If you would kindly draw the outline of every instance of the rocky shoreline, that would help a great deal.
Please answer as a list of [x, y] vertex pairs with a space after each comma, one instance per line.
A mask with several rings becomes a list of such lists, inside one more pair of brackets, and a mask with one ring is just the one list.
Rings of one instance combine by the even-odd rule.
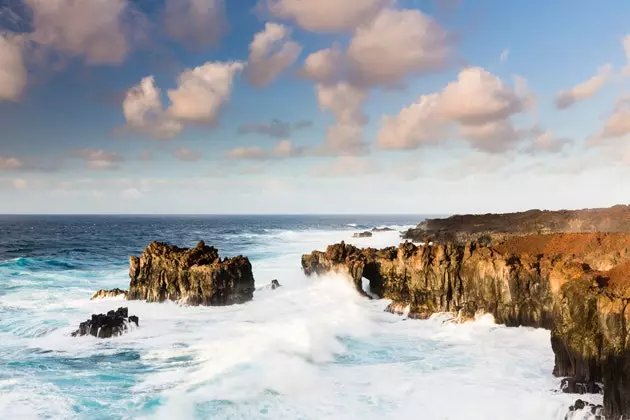
[[549, 329], [555, 358], [554, 375], [572, 378], [574, 387], [592, 388], [592, 383], [603, 382], [604, 394], [604, 411], [607, 418], [615, 419], [630, 414], [630, 332], [629, 326], [630, 278], [630, 235], [622, 233], [585, 233], [517, 236], [489, 245], [474, 241], [463, 244], [443, 243], [432, 246], [417, 246], [411, 243], [383, 249], [360, 249], [344, 243], [329, 246], [325, 252], [315, 251], [302, 257], [302, 268], [307, 275], [333, 272], [347, 274], [362, 295], [362, 277], [369, 280], [372, 294], [394, 301], [389, 307], [392, 312], [408, 311], [408, 317], [423, 319], [439, 312], [449, 312], [462, 321], [472, 319], [479, 313], [491, 313], [497, 322], [509, 326], [525, 326]]

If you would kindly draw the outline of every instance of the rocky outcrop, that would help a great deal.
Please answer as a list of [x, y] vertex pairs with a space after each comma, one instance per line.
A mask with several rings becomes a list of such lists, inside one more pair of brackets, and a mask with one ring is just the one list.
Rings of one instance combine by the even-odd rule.
[[428, 219], [422, 222], [415, 228], [408, 230], [403, 237], [418, 242], [427, 242], [431, 240], [442, 243], [450, 242], [463, 243], [474, 241], [480, 241], [487, 244], [493, 241], [500, 241], [514, 235], [536, 235], [553, 233], [616, 232], [630, 233], [630, 206], [620, 205], [609, 208], [576, 210], [545, 211], [541, 210], [531, 210], [523, 212], [500, 214], [466, 215], [457, 215], [441, 219]]
[[102, 289], [98, 291], [92, 296], [91, 300], [101, 299], [108, 298], [124, 297], [126, 300], [128, 292], [124, 290], [117, 288], [114, 289], [108, 290]]
[[255, 287], [251, 264], [247, 258], [242, 256], [221, 259], [216, 248], [207, 246], [202, 240], [195, 248], [186, 249], [157, 242], [150, 243], [140, 257], [131, 256], [129, 274], [131, 279], [128, 300], [146, 300], [150, 302], [177, 301], [191, 305], [208, 305], [217, 306], [243, 303], [252, 299]]
[[363, 232], [360, 232], [352, 234], [354, 238], [365, 238], [372, 237], [373, 235], [371, 232], [367, 231]]
[[396, 230], [389, 227], [385, 227], [381, 228], [376, 227], [372, 229], [372, 232], [388, 232]]
[[324, 253], [316, 251], [302, 257], [303, 270], [307, 275], [334, 272], [347, 274], [361, 294], [363, 277], [369, 280], [372, 294], [394, 300], [393, 313], [408, 309], [410, 318], [426, 318], [436, 312], [451, 312], [461, 320], [473, 319], [476, 314], [489, 313], [500, 323], [510, 326], [527, 326], [551, 329], [551, 344], [556, 357], [554, 374], [560, 377], [570, 377], [581, 383], [603, 382], [606, 418], [616, 419], [623, 414], [630, 415], [630, 268], [630, 234], [565, 234], [513, 237], [491, 246], [481, 244], [477, 241], [460, 244], [447, 243], [430, 246], [417, 246], [411, 243], [383, 249], [360, 249], [344, 243], [330, 246]]
[[281, 287], [281, 285], [277, 279], [274, 279], [270, 284], [272, 290], [274, 290], [280, 287]]
[[565, 417], [565, 420], [602, 420], [606, 418], [602, 415], [604, 411], [602, 405], [597, 405], [578, 399], [574, 404], [569, 407], [569, 411]]
[[130, 325], [135, 324], [135, 326], [139, 326], [139, 320], [137, 316], [128, 316], [128, 308], [124, 307], [120, 307], [115, 311], [110, 311], [106, 314], [93, 314], [91, 318], [84, 322], [80, 323], [79, 329], [73, 332], [72, 337], [90, 335], [99, 338], [109, 338], [121, 335], [128, 330]]

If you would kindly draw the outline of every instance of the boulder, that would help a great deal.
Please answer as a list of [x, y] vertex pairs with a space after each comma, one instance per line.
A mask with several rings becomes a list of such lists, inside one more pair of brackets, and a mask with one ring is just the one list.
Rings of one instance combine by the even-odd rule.
[[150, 243], [140, 257], [131, 256], [129, 274], [131, 279], [128, 300], [144, 300], [152, 302], [176, 301], [191, 305], [204, 305], [219, 306], [244, 303], [252, 299], [255, 288], [251, 264], [248, 258], [241, 256], [221, 259], [216, 248], [208, 246], [201, 240], [196, 247], [188, 249], [157, 242]]
[[108, 290], [102, 289], [98, 291], [92, 296], [91, 300], [107, 298], [113, 298], [121, 296], [123, 296], [126, 300], [128, 292], [124, 290], [117, 288], [114, 289]]
[[91, 318], [84, 322], [80, 323], [79, 329], [72, 333], [72, 337], [90, 335], [99, 338], [108, 338], [118, 336], [122, 334], [128, 330], [131, 323], [139, 327], [139, 320], [137, 316], [128, 316], [128, 308], [124, 307], [120, 307], [116, 311], [112, 310], [105, 314], [93, 314]]
[[597, 382], [593, 381], [580, 381], [574, 378], [564, 378], [561, 382], [560, 388], [564, 393], [583, 394], [598, 394], [603, 392], [602, 388]]
[[370, 232], [368, 231], [364, 231], [366, 232], [354, 233], [353, 237], [356, 238], [366, 238], [371, 237], [374, 235]]
[[277, 279], [273, 279], [271, 283], [271, 289], [274, 290], [280, 287], [281, 287], [281, 285]]
[[604, 411], [602, 405], [596, 405], [580, 399], [577, 399], [574, 404], [570, 406], [568, 412], [565, 416], [565, 420], [604, 420], [606, 417], [603, 416]]
[[372, 232], [388, 232], [396, 230], [388, 227], [378, 228], [376, 227], [372, 229]]

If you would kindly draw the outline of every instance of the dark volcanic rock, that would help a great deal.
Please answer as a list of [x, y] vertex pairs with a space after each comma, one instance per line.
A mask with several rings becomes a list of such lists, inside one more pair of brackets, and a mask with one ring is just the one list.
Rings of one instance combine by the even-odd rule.
[[91, 335], [98, 338], [108, 338], [120, 335], [129, 329], [129, 324], [134, 323], [137, 327], [139, 324], [139, 320], [137, 316], [128, 316], [128, 308], [124, 307], [120, 307], [115, 311], [110, 311], [106, 314], [93, 314], [91, 318], [84, 322], [80, 323], [79, 329], [73, 332], [71, 336], [80, 336]]
[[157, 242], [151, 243], [143, 252], [141, 258], [131, 256], [129, 274], [131, 279], [128, 300], [146, 300], [150, 302], [162, 302], [167, 300], [178, 301], [192, 305], [211, 305], [216, 306], [243, 303], [252, 299], [255, 287], [251, 264], [247, 258], [242, 256], [221, 259], [216, 248], [207, 246], [201, 241], [195, 248], [185, 249]]
[[565, 393], [583, 394], [587, 394], [602, 393], [603, 391], [598, 383], [593, 381], [580, 381], [573, 378], [564, 378], [561, 382], [560, 389]]
[[277, 279], [273, 279], [271, 283], [271, 289], [274, 290], [280, 287], [281, 287], [281, 285]]
[[603, 381], [606, 418], [617, 419], [622, 415], [630, 416], [630, 267], [630, 235], [621, 233], [583, 233], [511, 237], [489, 247], [476, 241], [460, 244], [447, 243], [430, 246], [417, 246], [411, 243], [383, 249], [360, 249], [344, 243], [329, 246], [325, 252], [315, 251], [302, 257], [302, 268], [307, 275], [335, 272], [347, 274], [361, 294], [362, 278], [369, 279], [372, 293], [394, 301], [388, 311], [399, 313], [409, 311], [409, 318], [426, 318], [437, 312], [450, 312], [462, 321], [473, 319], [476, 314], [491, 313], [497, 322], [510, 326], [542, 327], [551, 330], [551, 343], [555, 356], [554, 375], [568, 377], [585, 384]]
[[117, 288], [114, 288], [116, 289], [106, 290], [102, 289], [98, 291], [92, 296], [91, 300], [107, 298], [112, 298], [122, 296], [125, 298], [127, 298], [128, 291]]
[[530, 235], [556, 233], [604, 232], [621, 232], [630, 233], [630, 206], [620, 205], [609, 208], [595, 209], [550, 211], [532, 210], [522, 212], [502, 214], [457, 215], [442, 219], [426, 219], [415, 228], [408, 230], [403, 237], [418, 242], [425, 242], [427, 236], [440, 243], [452, 242], [463, 243], [480, 240], [487, 242], [491, 240], [499, 241], [513, 235]]
[[370, 232], [368, 231], [364, 231], [366, 232], [354, 233], [353, 237], [356, 238], [364, 238], [371, 237], [374, 235]]
[[569, 407], [569, 412], [565, 415], [565, 420], [583, 419], [592, 420], [602, 420], [606, 417], [603, 416], [604, 411], [602, 405], [597, 405], [578, 399], [574, 404]]
[[390, 227], [376, 228], [376, 227], [372, 229], [372, 232], [386, 232], [393, 231], [396, 229], [388, 228]]

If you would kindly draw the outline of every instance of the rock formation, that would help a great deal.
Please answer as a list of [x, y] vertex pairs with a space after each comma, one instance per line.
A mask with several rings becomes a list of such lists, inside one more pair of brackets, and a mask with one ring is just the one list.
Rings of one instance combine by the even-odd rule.
[[363, 238], [372, 237], [373, 235], [371, 232], [367, 231], [363, 232], [355, 233], [353, 235], [354, 238]]
[[82, 336], [91, 335], [98, 338], [108, 338], [118, 336], [122, 334], [128, 330], [131, 323], [139, 326], [139, 320], [137, 316], [128, 316], [128, 308], [124, 307], [120, 307], [115, 311], [110, 311], [106, 314], [93, 314], [91, 318], [84, 322], [80, 323], [79, 329], [73, 332], [71, 336]]
[[281, 285], [277, 279], [273, 279], [270, 285], [272, 290], [274, 290], [280, 287], [281, 287]]
[[448, 243], [431, 246], [417, 246], [411, 243], [383, 249], [360, 249], [343, 243], [329, 246], [325, 253], [316, 251], [302, 257], [303, 270], [308, 275], [335, 272], [348, 274], [358, 291], [362, 293], [362, 277], [370, 280], [371, 293], [395, 301], [389, 308], [395, 312], [409, 311], [409, 318], [426, 318], [437, 312], [451, 312], [462, 320], [471, 319], [478, 313], [491, 313], [497, 322], [510, 326], [530, 326], [550, 329], [552, 348], [555, 354], [554, 374], [560, 377], [570, 377], [581, 383], [604, 382], [604, 403], [606, 418], [617, 419], [623, 414], [630, 415], [630, 260], [630, 234], [593, 233], [589, 234], [558, 234], [512, 237], [489, 247], [476, 241], [463, 244]]
[[131, 256], [129, 274], [131, 279], [128, 300], [146, 300], [150, 302], [162, 302], [167, 300], [178, 301], [191, 305], [210, 305], [217, 306], [243, 303], [252, 299], [255, 287], [251, 264], [247, 258], [242, 256], [221, 259], [216, 248], [207, 246], [202, 241], [194, 248], [186, 249], [157, 242], [150, 243], [140, 257]]
[[128, 292], [124, 290], [117, 288], [114, 289], [108, 290], [102, 289], [98, 291], [92, 296], [91, 300], [101, 299], [106, 298], [113, 298], [121, 296], [123, 296], [126, 300]]
[[403, 237], [418, 242], [427, 242], [430, 238], [441, 243], [451, 242], [462, 243], [473, 241], [480, 241], [487, 243], [493, 240], [501, 240], [512, 235], [531, 235], [555, 233], [614, 232], [621, 232], [630, 233], [630, 206], [619, 205], [610, 208], [575, 210], [545, 211], [537, 210], [504, 214], [462, 215], [457, 215], [442, 219], [428, 219], [422, 222], [415, 228], [408, 230]]
[[376, 227], [372, 229], [372, 232], [388, 232], [396, 230], [388, 227], [386, 227], [380, 228]]

